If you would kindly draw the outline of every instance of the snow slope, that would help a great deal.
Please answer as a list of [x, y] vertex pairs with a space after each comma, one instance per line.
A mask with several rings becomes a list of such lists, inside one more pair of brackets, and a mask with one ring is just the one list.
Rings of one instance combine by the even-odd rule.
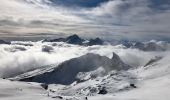
[[30, 100], [32, 99], [35, 100], [35, 99], [39, 100], [37, 99], [41, 100], [39, 99], [44, 100], [48, 100], [46, 99], [50, 100], [51, 99], [47, 97], [47, 91], [44, 90], [41, 86], [36, 83], [32, 83], [14, 82], [8, 80], [0, 79], [0, 100]]
[[135, 70], [132, 70], [132, 73], [136, 73], [137, 77], [138, 75], [138, 80], [137, 84], [136, 84], [138, 88], [130, 90], [131, 91], [125, 91], [113, 94], [114, 95], [98, 96], [94, 97], [90, 97], [90, 99], [88, 100], [114, 100], [112, 99], [119, 100], [169, 100], [170, 98], [170, 72], [169, 53], [167, 53], [167, 55], [162, 59], [145, 67], [142, 67]]

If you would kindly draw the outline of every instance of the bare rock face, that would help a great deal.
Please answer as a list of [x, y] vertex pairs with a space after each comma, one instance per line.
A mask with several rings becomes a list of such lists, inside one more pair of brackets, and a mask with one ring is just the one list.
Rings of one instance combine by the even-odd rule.
[[79, 36], [75, 34], [66, 38], [66, 42], [72, 44], [76, 44], [81, 45], [82, 44], [84, 40], [79, 37]]
[[103, 45], [104, 43], [104, 41], [99, 38], [95, 38], [97, 39], [90, 39], [88, 43], [86, 45], [90, 46], [95, 45]]
[[145, 46], [145, 44], [140, 42], [136, 42], [132, 47], [132, 48], [136, 48], [142, 50], [144, 50]]
[[61, 38], [48, 40], [48, 39], [42, 41], [45, 42], [65, 42], [70, 44], [81, 45], [82, 45], [84, 40], [79, 37], [79, 36], [75, 34], [73, 35], [72, 35], [66, 38]]
[[0, 40], [0, 44], [10, 44], [12, 43], [2, 40]]
[[145, 67], [146, 67], [153, 64], [158, 61], [162, 59], [162, 57], [156, 56], [156, 57], [149, 60], [144, 66]]
[[104, 41], [99, 38], [98, 38], [87, 40], [89, 42], [85, 42], [87, 41], [83, 39], [78, 36], [79, 35], [73, 34], [75, 35], [72, 35], [68, 37], [65, 38], [51, 39], [52, 40], [48, 39], [50, 40], [46, 39], [42, 41], [45, 42], [65, 42], [69, 44], [79, 45], [86, 46], [101, 45], [105, 44], [104, 43]]

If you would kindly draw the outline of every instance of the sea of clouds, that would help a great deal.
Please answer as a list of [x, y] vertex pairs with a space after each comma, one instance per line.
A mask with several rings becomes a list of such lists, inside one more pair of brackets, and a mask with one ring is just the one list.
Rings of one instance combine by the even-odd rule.
[[39, 42], [25, 42], [19, 41], [21, 42], [13, 42], [9, 45], [5, 44], [1, 44], [0, 47], [0, 77], [4, 78], [18, 75], [19, 74], [42, 67], [46, 65], [54, 64], [58, 64], [67, 60], [81, 56], [86, 54], [87, 53], [94, 53], [99, 54], [103, 56], [108, 56], [106, 57], [112, 58], [112, 53], [114, 52], [119, 55], [122, 60], [127, 64], [131, 65], [134, 68], [140, 66], [144, 66], [148, 61], [156, 56], [163, 56], [169, 51], [164, 52], [158, 51], [152, 51], [148, 52], [142, 51], [137, 49], [125, 48], [121, 45], [111, 46], [113, 45], [108, 45], [98, 46], [100, 45], [92, 46], [81, 46], [68, 44], [60, 42], [61, 43], [54, 43], [38, 41]]

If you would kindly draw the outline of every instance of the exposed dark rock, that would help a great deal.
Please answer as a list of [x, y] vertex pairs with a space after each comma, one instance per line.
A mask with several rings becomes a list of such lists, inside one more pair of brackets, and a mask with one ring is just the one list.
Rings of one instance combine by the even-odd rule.
[[88, 46], [97, 45], [103, 45], [104, 44], [103, 40], [99, 39], [101, 38], [97, 38], [95, 39], [90, 39], [88, 43], [87, 44]]
[[88, 97], [85, 97], [85, 100], [88, 100]]
[[74, 34], [74, 35], [67, 37], [65, 42], [72, 44], [82, 45], [80, 44], [82, 44], [84, 40], [79, 37], [78, 35]]
[[113, 51], [112, 55], [113, 53], [112, 59], [115, 60], [119, 60], [120, 61], [121, 60], [119, 56], [115, 53]]
[[41, 42], [65, 42], [67, 40], [64, 38], [59, 38], [57, 39], [52, 39], [50, 40], [46, 39]]
[[48, 40], [48, 39], [43, 40], [43, 42], [65, 42], [71, 44], [81, 45], [82, 44], [84, 40], [79, 37], [79, 36], [75, 34], [73, 35], [72, 35], [66, 38], [61, 38]]
[[78, 36], [79, 35], [73, 34], [75, 35], [72, 35], [66, 38], [61, 38], [48, 40], [48, 39], [43, 40], [42, 42], [65, 42], [71, 44], [79, 45], [86, 46], [99, 45], [103, 45], [104, 43], [104, 41], [99, 38], [94, 39], [90, 39], [88, 42], [84, 43], [86, 40], [83, 39]]
[[12, 43], [2, 40], [0, 40], [0, 44], [10, 44]]
[[140, 42], [136, 42], [132, 48], [138, 48], [136, 49], [144, 50], [145, 46], [145, 44]]
[[120, 40], [120, 44], [124, 45], [125, 47], [129, 48], [133, 46], [133, 43], [130, 41], [126, 40], [122, 40], [121, 42]]
[[48, 84], [42, 83], [41, 86], [43, 88], [46, 90], [48, 89]]
[[107, 91], [105, 87], [101, 87], [103, 88], [99, 89], [99, 93], [97, 94], [103, 94], [101, 95], [107, 94]]
[[112, 60], [114, 63], [114, 65], [118, 67], [119, 68], [121, 69], [119, 70], [126, 70], [130, 68], [131, 66], [128, 65], [123, 62], [117, 54], [113, 52]]
[[52, 98], [64, 99], [63, 98], [62, 96], [54, 96]]
[[138, 87], [134, 84], [130, 84], [130, 87], [135, 88], [136, 88]]

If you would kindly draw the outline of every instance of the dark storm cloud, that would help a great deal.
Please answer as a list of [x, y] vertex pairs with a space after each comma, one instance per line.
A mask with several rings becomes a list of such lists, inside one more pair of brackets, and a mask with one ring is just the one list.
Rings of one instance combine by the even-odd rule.
[[154, 9], [161, 10], [166, 10], [170, 9], [170, 0], [151, 0], [151, 2], [149, 6]]
[[110, 0], [50, 0], [53, 4], [67, 6], [71, 6], [84, 7], [95, 7], [100, 5], [101, 3], [109, 1]]
[[17, 22], [12, 20], [7, 19], [3, 19], [1, 20], [0, 21], [0, 26], [5, 26], [3, 25], [12, 26], [16, 26], [21, 25]]

